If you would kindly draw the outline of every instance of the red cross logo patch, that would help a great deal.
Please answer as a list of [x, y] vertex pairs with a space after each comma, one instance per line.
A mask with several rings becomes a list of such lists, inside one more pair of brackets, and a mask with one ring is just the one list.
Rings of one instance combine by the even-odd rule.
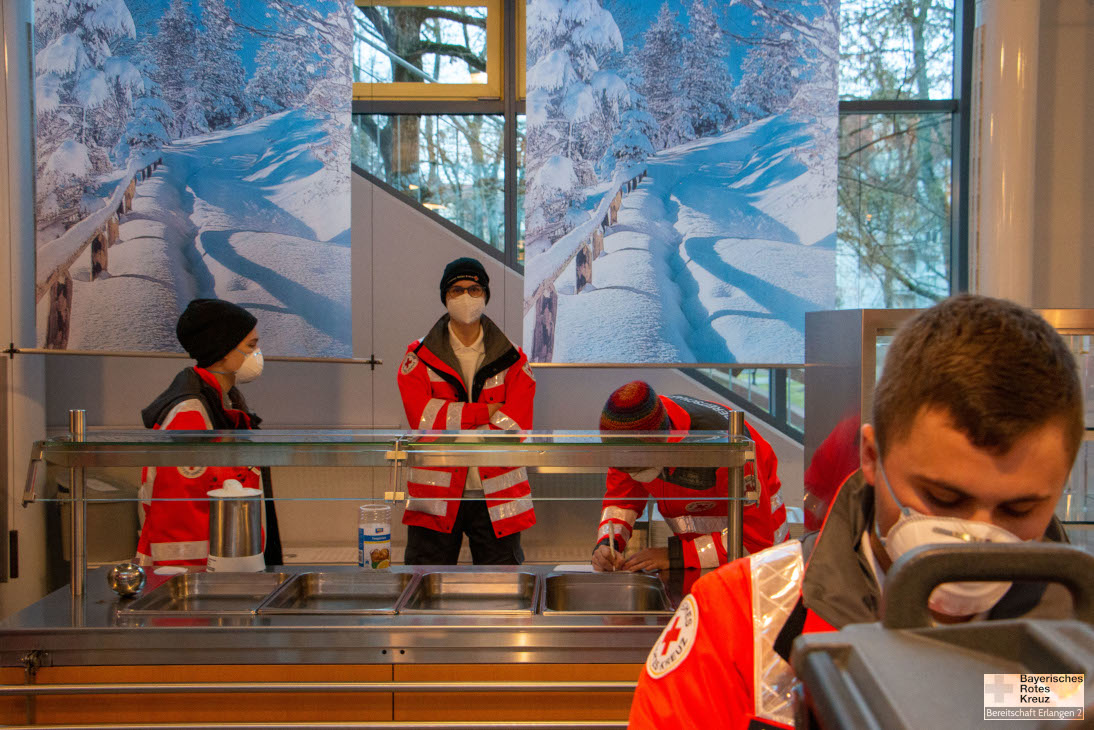
[[683, 600], [677, 610], [648, 655], [646, 665], [646, 671], [652, 678], [658, 679], [668, 674], [685, 660], [694, 645], [698, 626], [699, 616], [697, 604], [692, 596], [688, 595]]

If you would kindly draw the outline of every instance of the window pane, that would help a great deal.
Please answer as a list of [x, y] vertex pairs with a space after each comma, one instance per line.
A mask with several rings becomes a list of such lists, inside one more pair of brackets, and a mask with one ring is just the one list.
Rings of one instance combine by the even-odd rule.
[[844, 99], [947, 99], [953, 97], [953, 50], [954, 0], [841, 0], [840, 96]]
[[524, 258], [525, 248], [524, 244], [525, 236], [524, 206], [525, 194], [525, 146], [526, 136], [525, 115], [517, 115], [516, 137], [517, 157], [516, 163], [517, 179], [517, 198], [516, 209], [517, 233], [516, 237], [517, 255], [517, 261], [520, 266], [524, 266]]
[[789, 369], [787, 373], [786, 385], [787, 389], [786, 397], [787, 407], [787, 420], [790, 426], [799, 430], [804, 430], [805, 422], [805, 416], [804, 412], [805, 398], [804, 369]]
[[354, 14], [354, 81], [378, 83], [401, 82], [430, 83], [487, 83], [487, 7], [366, 7], [356, 6]]
[[504, 214], [503, 117], [491, 115], [354, 115], [352, 157], [355, 164], [499, 250], [504, 249]]
[[839, 308], [895, 308], [928, 306], [949, 294], [951, 202], [951, 118], [950, 114], [896, 115], [841, 115], [840, 153], [838, 191], [837, 304]]

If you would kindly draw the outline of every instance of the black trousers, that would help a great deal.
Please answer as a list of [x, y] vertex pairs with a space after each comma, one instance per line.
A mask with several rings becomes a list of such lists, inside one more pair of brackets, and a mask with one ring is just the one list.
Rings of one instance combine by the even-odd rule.
[[451, 533], [444, 533], [420, 526], [408, 525], [408, 539], [404, 562], [408, 565], [455, 565], [458, 561], [463, 535], [467, 535], [474, 565], [521, 565], [524, 559], [519, 532], [500, 538], [495, 535], [485, 500], [466, 500], [461, 502]]

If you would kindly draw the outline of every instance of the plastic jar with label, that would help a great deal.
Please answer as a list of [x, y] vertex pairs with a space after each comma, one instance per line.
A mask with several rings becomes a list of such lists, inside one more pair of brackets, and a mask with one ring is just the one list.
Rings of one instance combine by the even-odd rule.
[[391, 557], [391, 510], [389, 505], [381, 502], [360, 505], [358, 524], [358, 564], [362, 569], [373, 570], [385, 570], [390, 567]]

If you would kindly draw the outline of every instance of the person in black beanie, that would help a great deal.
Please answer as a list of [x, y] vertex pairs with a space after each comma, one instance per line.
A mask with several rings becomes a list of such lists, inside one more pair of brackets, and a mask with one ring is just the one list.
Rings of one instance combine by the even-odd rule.
[[[527, 430], [532, 428], [535, 382], [527, 358], [483, 312], [490, 298], [489, 277], [482, 263], [464, 256], [447, 264], [440, 280], [440, 299], [447, 309], [425, 337], [409, 344], [398, 374], [398, 385], [410, 428], [424, 430]], [[405, 564], [456, 564], [465, 533], [474, 564], [520, 564], [523, 560], [519, 533], [536, 523], [528, 479], [524, 467], [413, 468], [408, 476], [409, 501], [402, 522], [408, 526]]]
[[[256, 317], [238, 305], [220, 299], [196, 299], [190, 302], [178, 320], [176, 332], [179, 343], [197, 363], [179, 372], [167, 389], [142, 411], [143, 424], [148, 428], [170, 430], [256, 429], [262, 420], [250, 410], [236, 385], [257, 379], [263, 368]], [[238, 480], [244, 487], [266, 488], [266, 496], [271, 497], [268, 471], [252, 467], [215, 467], [191, 466], [146, 468], [142, 472], [141, 498], [142, 526], [136, 559], [140, 565], [204, 565], [208, 556], [209, 514], [207, 491], [221, 487], [226, 479]], [[276, 518], [271, 501], [267, 499], [266, 564], [282, 564]]]

